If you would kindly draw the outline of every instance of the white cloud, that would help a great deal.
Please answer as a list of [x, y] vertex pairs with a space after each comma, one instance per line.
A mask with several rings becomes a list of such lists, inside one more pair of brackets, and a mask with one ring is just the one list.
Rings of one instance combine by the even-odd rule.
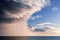
[[47, 24], [57, 25], [54, 23], [47, 22], [43, 23], [36, 24], [39, 25], [49, 25]]
[[[60, 33], [60, 28], [57, 27], [56, 24], [53, 23], [47, 22], [45, 23], [36, 24], [30, 29], [37, 32], [36, 30], [33, 29], [36, 29], [39, 30], [39, 32], [55, 32], [55, 33]], [[56, 27], [55, 27], [56, 26]], [[39, 30], [40, 29], [40, 30]]]
[[39, 15], [35, 16], [32, 16], [31, 19], [34, 20], [38, 18], [41, 18], [42, 16], [43, 15]]
[[52, 7], [53, 12], [54, 11], [57, 11], [58, 9], [58, 7]]

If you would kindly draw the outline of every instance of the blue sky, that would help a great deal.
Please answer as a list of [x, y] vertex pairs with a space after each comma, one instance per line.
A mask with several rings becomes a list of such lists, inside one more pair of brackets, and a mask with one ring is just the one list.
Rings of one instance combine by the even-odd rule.
[[51, 4], [47, 6], [46, 5], [43, 9], [42, 7], [42, 10], [37, 12], [31, 16], [31, 17], [28, 21], [29, 26], [30, 25], [34, 25], [38, 23], [44, 23], [49, 22], [47, 23], [52, 23], [56, 24], [60, 26], [60, 0], [51, 0]]

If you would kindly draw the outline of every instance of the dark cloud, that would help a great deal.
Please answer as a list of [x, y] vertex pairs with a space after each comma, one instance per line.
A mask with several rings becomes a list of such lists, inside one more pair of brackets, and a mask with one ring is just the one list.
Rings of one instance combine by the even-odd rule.
[[[17, 17], [15, 15], [19, 16], [20, 17], [23, 16], [22, 18], [24, 18], [25, 20], [28, 18], [35, 12], [42, 9], [41, 8], [43, 8], [44, 6], [48, 4], [48, 1], [50, 1], [50, 0], [47, 1], [45, 0], [0, 0], [0, 18], [1, 20], [0, 21], [2, 20], [6, 20], [5, 18], [5, 16], [7, 16], [7, 15], [12, 15], [13, 14], [13, 16], [9, 16], [9, 17], [12, 17], [14, 19], [13, 17]], [[19, 10], [20, 12], [15, 14], [11, 12], [15, 12]], [[8, 19], [11, 19], [7, 17], [7, 21]], [[7, 12], [6, 11], [7, 11]], [[21, 15], [22, 14], [22, 15]], [[2, 19], [1, 19], [2, 18]]]

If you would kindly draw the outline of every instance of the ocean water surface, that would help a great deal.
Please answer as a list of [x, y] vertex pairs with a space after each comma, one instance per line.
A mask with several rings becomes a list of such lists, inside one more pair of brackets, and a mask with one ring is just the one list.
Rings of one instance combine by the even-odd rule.
[[29, 36], [29, 40], [60, 40], [60, 36], [38, 36], [32, 37], [34, 36], [30, 37]]

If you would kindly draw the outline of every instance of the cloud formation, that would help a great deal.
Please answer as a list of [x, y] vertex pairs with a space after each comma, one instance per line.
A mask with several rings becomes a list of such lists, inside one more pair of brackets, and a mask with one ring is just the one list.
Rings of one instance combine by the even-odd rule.
[[[50, 0], [8, 0], [7, 3], [4, 4], [5, 6], [4, 7], [5, 9], [4, 9], [6, 13], [6, 15], [11, 15], [9, 17], [11, 17], [11, 18], [24, 18], [24, 19], [29, 19], [29, 18], [34, 13], [41, 10], [40, 10], [46, 6], [46, 5], [50, 4]], [[12, 11], [12, 13], [10, 12], [9, 11]], [[9, 10], [9, 11], [6, 10]], [[13, 14], [13, 13], [15, 13]], [[6, 2], [6, 1], [5, 2]], [[16, 10], [17, 10], [17, 11]], [[17, 14], [16, 13], [17, 13]]]
[[[6, 17], [6, 18], [12, 18], [12, 19], [14, 21], [15, 19], [13, 19], [13, 18], [18, 18], [18, 19], [21, 19], [19, 20], [19, 24], [18, 25], [19, 25], [19, 28], [17, 27], [17, 29], [16, 30], [18, 30], [19, 31], [20, 30], [20, 33], [22, 32], [23, 33], [25, 34], [26, 32], [30, 34], [29, 32], [30, 30], [27, 29], [27, 25], [25, 23], [27, 21], [27, 19], [29, 19], [31, 15], [33, 15], [33, 13], [37, 12], [37, 11], [41, 11], [42, 8], [43, 8], [50, 3], [50, 0], [0, 0], [0, 4], [2, 4], [3, 7], [2, 8], [1, 10], [3, 11], [3, 13], [6, 14], [4, 15], [1, 13], [0, 14], [3, 15], [4, 17]], [[9, 29], [7, 28], [8, 30], [10, 30], [9, 34], [10, 34], [12, 28], [12, 31], [14, 31], [15, 29], [14, 29], [15, 25], [17, 23], [13, 24], [14, 26], [13, 28], [11, 27], [11, 29]], [[40, 16], [38, 14], [36, 18], [39, 18]], [[14, 32], [17, 33], [17, 31]], [[11, 26], [10, 24], [9, 26]], [[20, 36], [21, 34], [19, 34]], [[4, 2], [4, 3], [1, 3]], [[20, 22], [22, 22], [20, 23]], [[25, 31], [27, 31], [25, 32]], [[25, 20], [26, 20], [26, 21]], [[21, 25], [22, 24], [22, 25]], [[4, 26], [4, 25], [3, 25]], [[16, 25], [17, 26], [17, 25]], [[20, 27], [21, 26], [21, 27]], [[25, 26], [26, 26], [26, 27]], [[26, 29], [25, 29], [26, 28]], [[7, 31], [8, 32], [8, 31]], [[19, 32], [18, 32], [19, 33]], [[13, 33], [14, 34], [14, 33]], [[17, 34], [18, 35], [18, 34]]]
[[32, 16], [30, 19], [34, 20], [38, 18], [41, 18], [42, 16], [43, 15], [38, 15], [36, 16]]
[[48, 33], [46, 32], [55, 33], [60, 33], [60, 28], [58, 28], [56, 24], [47, 22], [48, 23], [43, 23], [37, 24], [31, 27], [31, 30], [35, 32], [43, 32]]

